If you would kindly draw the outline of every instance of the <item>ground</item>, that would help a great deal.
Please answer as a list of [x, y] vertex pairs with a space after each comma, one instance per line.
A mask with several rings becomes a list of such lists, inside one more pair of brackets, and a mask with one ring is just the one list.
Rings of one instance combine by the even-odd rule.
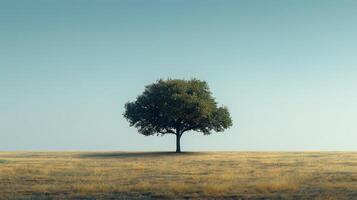
[[164, 152], [0, 152], [0, 199], [322, 199], [357, 199], [357, 153], [339, 152], [190, 152], [179, 154]]

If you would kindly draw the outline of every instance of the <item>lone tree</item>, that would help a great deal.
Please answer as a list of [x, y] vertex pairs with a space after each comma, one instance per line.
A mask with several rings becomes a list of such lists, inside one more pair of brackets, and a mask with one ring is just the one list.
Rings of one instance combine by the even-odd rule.
[[221, 132], [232, 125], [232, 121], [227, 107], [217, 107], [217, 104], [212, 96], [208, 86], [206, 82], [195, 79], [188, 80], [172, 79], [165, 80], [161, 79], [150, 85], [146, 86], [145, 91], [137, 97], [136, 101], [126, 103], [125, 108], [124, 117], [129, 121], [130, 125], [138, 128], [138, 132], [146, 136], [157, 134], [158, 135], [172, 134], [176, 135], [176, 152], [181, 152], [180, 143], [181, 136], [188, 131], [196, 131], [201, 132], [205, 135], [211, 134], [213, 130], [217, 132]]

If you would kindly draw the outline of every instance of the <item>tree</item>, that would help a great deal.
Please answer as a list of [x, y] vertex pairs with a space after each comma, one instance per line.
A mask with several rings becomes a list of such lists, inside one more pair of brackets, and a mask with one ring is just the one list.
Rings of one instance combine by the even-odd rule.
[[165, 80], [161, 79], [156, 82], [145, 87], [145, 91], [137, 97], [136, 101], [126, 103], [125, 108], [124, 117], [129, 121], [130, 125], [136, 127], [140, 133], [146, 136], [153, 135], [160, 135], [172, 134], [176, 135], [176, 152], [181, 152], [180, 143], [181, 136], [188, 131], [196, 131], [201, 132], [205, 135], [210, 135], [212, 131], [221, 132], [233, 125], [228, 109], [225, 107], [218, 107], [212, 95], [206, 82], [196, 79], [187, 80], [173, 79]]

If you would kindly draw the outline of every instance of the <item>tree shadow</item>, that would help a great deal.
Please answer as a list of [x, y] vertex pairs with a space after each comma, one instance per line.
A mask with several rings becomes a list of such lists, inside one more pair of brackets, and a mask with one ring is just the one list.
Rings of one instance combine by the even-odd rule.
[[180, 156], [199, 155], [204, 153], [202, 152], [183, 152], [179, 153], [173, 152], [95, 152], [91, 153], [84, 153], [79, 155], [79, 157], [84, 158], [150, 158], [157, 157]]

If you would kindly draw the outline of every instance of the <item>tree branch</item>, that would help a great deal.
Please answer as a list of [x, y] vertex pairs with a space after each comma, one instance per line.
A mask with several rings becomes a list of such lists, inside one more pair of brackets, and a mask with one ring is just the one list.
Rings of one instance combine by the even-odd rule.
[[169, 129], [170, 130], [165, 129], [165, 131], [158, 131], [158, 133], [165, 134], [176, 134], [174, 131]]

